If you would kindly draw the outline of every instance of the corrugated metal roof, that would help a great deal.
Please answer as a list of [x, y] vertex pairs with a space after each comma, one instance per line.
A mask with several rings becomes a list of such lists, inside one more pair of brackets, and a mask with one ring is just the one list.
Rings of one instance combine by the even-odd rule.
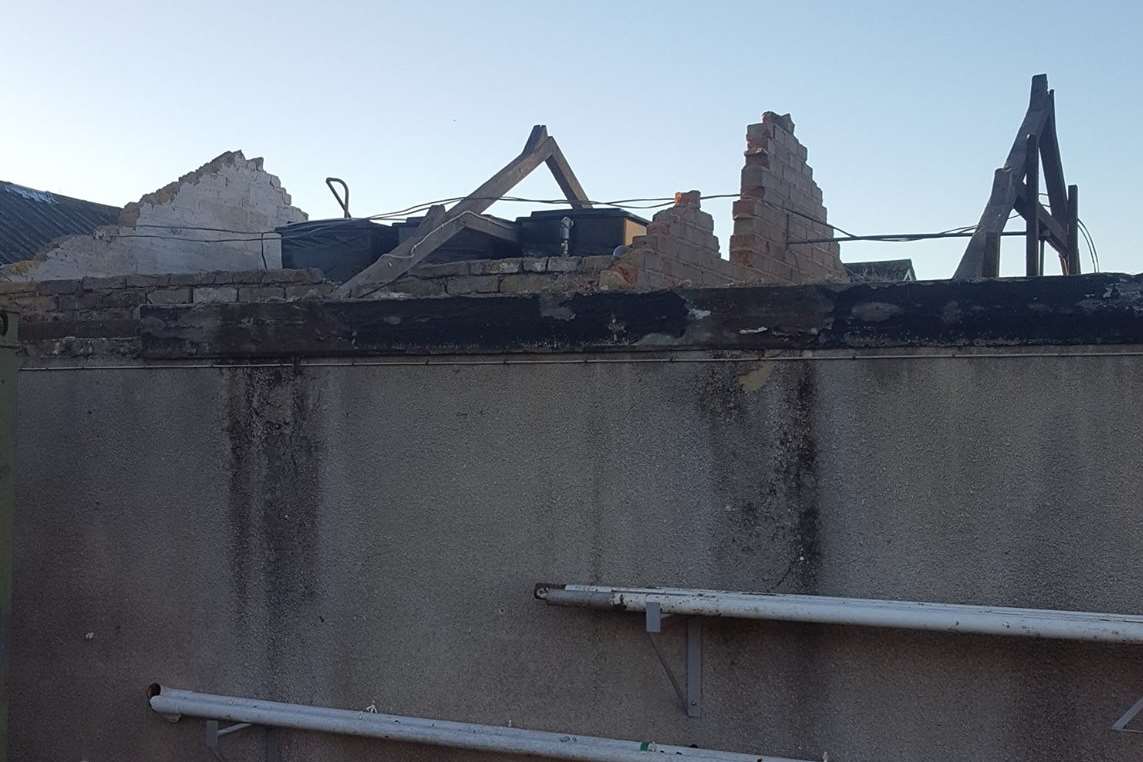
[[0, 263], [7, 264], [29, 259], [51, 241], [66, 235], [92, 233], [98, 226], [116, 224], [120, 213], [119, 208], [33, 189], [0, 180]]
[[894, 260], [844, 263], [845, 268], [850, 277], [850, 282], [893, 282], [912, 281], [916, 279], [911, 259]]

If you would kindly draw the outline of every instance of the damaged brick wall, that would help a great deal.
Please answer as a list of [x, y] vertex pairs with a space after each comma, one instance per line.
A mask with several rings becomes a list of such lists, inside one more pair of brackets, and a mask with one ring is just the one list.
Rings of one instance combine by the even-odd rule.
[[73, 235], [58, 240], [32, 259], [0, 268], [0, 279], [9, 281], [63, 279], [154, 273], [184, 273], [223, 270], [275, 269], [281, 266], [280, 246], [274, 234], [261, 239], [255, 234], [308, 218], [304, 212], [291, 205], [291, 198], [277, 177], [264, 171], [262, 158], [246, 159], [241, 151], [229, 151], [162, 188], [125, 206], [116, 225], [98, 228], [93, 235]]
[[720, 257], [718, 238], [714, 235], [714, 221], [711, 215], [701, 210], [701, 193], [696, 190], [676, 194], [675, 205], [656, 214], [647, 228], [646, 235], [635, 238], [629, 251], [601, 276], [600, 285], [605, 288], [665, 288], [680, 285], [703, 286], [720, 286], [760, 281], [763, 274], [746, 265], [725, 260]]
[[596, 290], [599, 286], [600, 274], [616, 262], [611, 256], [553, 257], [521, 257], [421, 265], [375, 294], [373, 298], [456, 296], [483, 296], [535, 292], [582, 292]]
[[840, 259], [838, 243], [789, 246], [787, 241], [832, 238], [832, 230], [825, 225], [827, 214], [820, 189], [813, 179], [812, 169], [807, 163], [807, 150], [794, 136], [794, 123], [789, 114], [781, 115], [766, 111], [761, 123], [748, 125], [745, 165], [741, 174], [741, 197], [733, 205], [734, 230], [730, 243], [730, 261], [761, 271], [763, 282], [774, 284], [797, 284], [822, 281], [847, 281], [848, 277]]

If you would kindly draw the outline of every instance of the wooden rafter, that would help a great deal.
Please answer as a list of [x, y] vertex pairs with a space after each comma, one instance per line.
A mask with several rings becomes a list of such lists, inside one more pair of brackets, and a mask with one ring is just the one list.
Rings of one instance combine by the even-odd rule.
[[546, 164], [571, 206], [578, 208], [590, 207], [591, 203], [554, 138], [549, 136], [544, 125], [535, 125], [521, 153], [470, 194], [446, 211], [443, 206], [433, 207], [411, 236], [341, 286], [335, 294], [341, 297], [353, 297], [366, 295], [391, 282], [416, 266], [463, 229], [474, 229], [499, 238], [509, 238], [515, 234], [500, 223], [480, 215], [541, 164]]
[[[996, 171], [990, 197], [954, 275], [957, 280], [999, 275], [999, 240], [1012, 212], [1018, 213], [1026, 221], [1026, 271], [1028, 275], [1042, 275], [1042, 246], [1045, 242], [1057, 251], [1064, 274], [1078, 274], [1080, 270], [1078, 246], [1078, 191], [1076, 186], [1066, 186], [1057, 137], [1053, 90], [1048, 89], [1046, 74], [1033, 77], [1028, 109], [1004, 165]], [[1047, 209], [1040, 202], [1041, 182], [1049, 201]]]

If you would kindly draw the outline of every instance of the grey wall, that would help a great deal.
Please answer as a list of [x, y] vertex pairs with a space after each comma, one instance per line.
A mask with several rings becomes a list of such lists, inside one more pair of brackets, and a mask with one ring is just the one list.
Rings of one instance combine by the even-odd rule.
[[[792, 362], [236, 369], [184, 369], [24, 372], [20, 379], [11, 741], [15, 760], [209, 760], [198, 720], [169, 725], [145, 707], [148, 683], [317, 704], [584, 733], [833, 760], [1135, 760], [1143, 753], [1143, 740], [1107, 728], [1143, 691], [1139, 649], [828, 626], [707, 621], [703, 718], [684, 717], [634, 615], [548, 607], [530, 597], [535, 581], [671, 585], [1133, 612], [1141, 611], [1139, 494], [1143, 485], [1143, 359], [1114, 358], [933, 359]], [[280, 735], [285, 760], [484, 758], [302, 734]], [[227, 738], [230, 760], [262, 760], [260, 730]], [[681, 668], [681, 633], [666, 633], [663, 645]]]

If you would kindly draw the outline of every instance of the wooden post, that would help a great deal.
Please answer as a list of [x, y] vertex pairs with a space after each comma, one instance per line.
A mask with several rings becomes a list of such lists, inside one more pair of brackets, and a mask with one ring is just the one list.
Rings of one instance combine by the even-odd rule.
[[1040, 267], [1039, 194], [1039, 143], [1037, 133], [1033, 132], [1028, 134], [1026, 141], [1025, 162], [1027, 204], [1026, 225], [1026, 276], [1037, 276], [1042, 274]]
[[984, 255], [982, 262], [982, 277], [999, 277], [1000, 252], [1000, 245], [1001, 239], [999, 233], [990, 231], [985, 234]]
[[1069, 275], [1077, 275], [1081, 273], [1081, 266], [1078, 242], [1079, 238], [1078, 221], [1078, 186], [1072, 184], [1068, 187], [1067, 206], [1067, 226], [1068, 248], [1066, 260]]

